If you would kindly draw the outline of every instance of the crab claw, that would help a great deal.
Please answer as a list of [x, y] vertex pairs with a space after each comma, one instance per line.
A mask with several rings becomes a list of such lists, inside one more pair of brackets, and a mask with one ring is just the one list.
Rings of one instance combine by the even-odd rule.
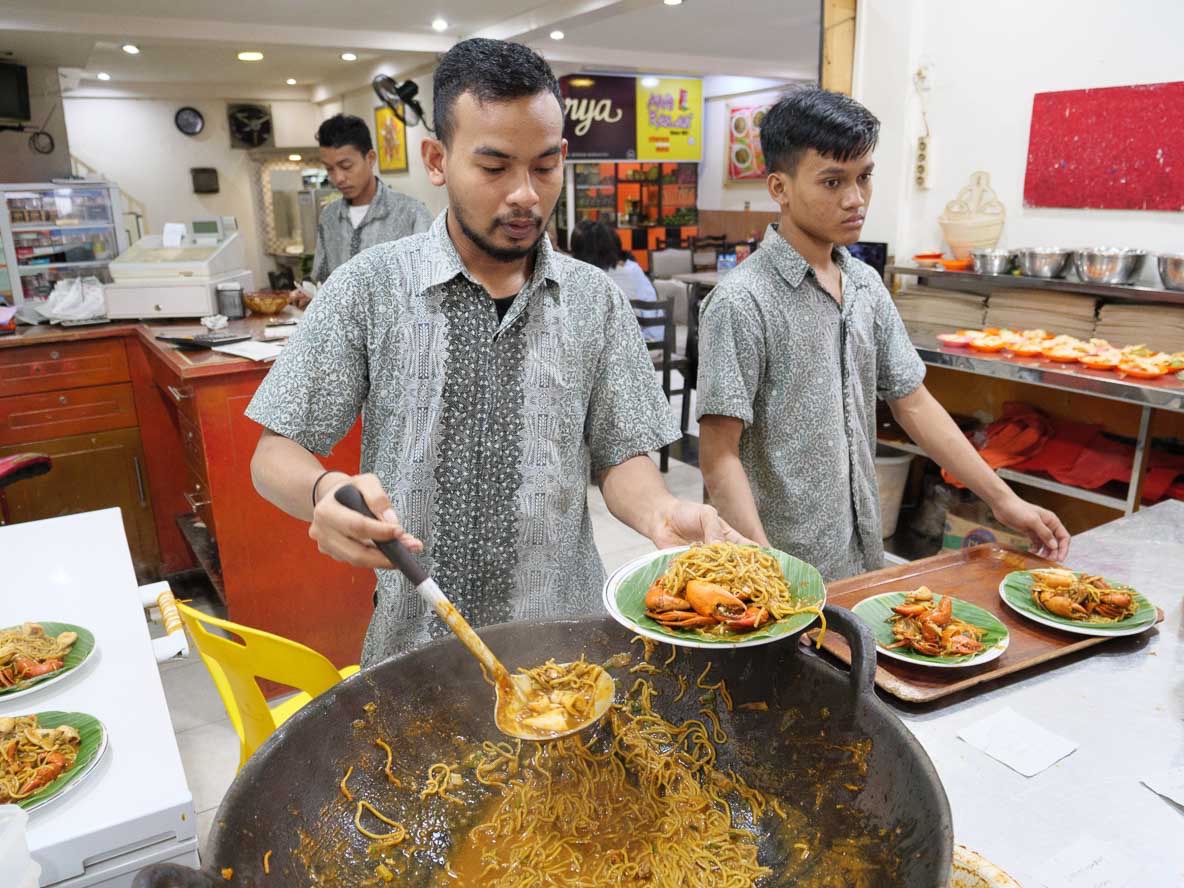
[[692, 611], [684, 610], [670, 610], [661, 612], [647, 611], [646, 615], [658, 622], [664, 627], [688, 629], [709, 627], [718, 624], [714, 618], [702, 616]]
[[770, 620], [771, 616], [766, 608], [762, 607], [751, 606], [746, 609], [744, 616], [738, 619], [727, 619], [723, 621], [730, 630], [737, 631], [745, 631], [754, 630]]
[[696, 613], [706, 617], [710, 617], [720, 620], [739, 620], [744, 618], [748, 610], [743, 601], [718, 584], [697, 580], [691, 580], [686, 585], [687, 600]]
[[647, 611], [662, 613], [668, 611], [685, 611], [689, 608], [687, 600], [667, 593], [660, 578], [651, 585], [644, 600]]

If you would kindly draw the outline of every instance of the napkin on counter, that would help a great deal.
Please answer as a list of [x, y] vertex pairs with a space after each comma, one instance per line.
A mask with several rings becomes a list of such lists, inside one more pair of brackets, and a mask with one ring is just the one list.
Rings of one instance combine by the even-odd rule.
[[1143, 779], [1141, 782], [1152, 791], [1184, 808], [1184, 766], [1159, 773]]
[[1050, 857], [1037, 869], [1035, 884], [1030, 888], [1133, 888], [1150, 884], [1141, 877], [1139, 865], [1120, 845], [1088, 835], [1079, 835], [1075, 840], [1065, 845], [1054, 855]]
[[219, 352], [256, 361], [265, 361], [274, 360], [282, 352], [282, 344], [252, 340], [216, 346], [212, 350]]
[[1005, 707], [961, 730], [958, 736], [971, 745], [1026, 777], [1034, 776], [1075, 751], [1077, 744], [1052, 732], [1009, 708]]

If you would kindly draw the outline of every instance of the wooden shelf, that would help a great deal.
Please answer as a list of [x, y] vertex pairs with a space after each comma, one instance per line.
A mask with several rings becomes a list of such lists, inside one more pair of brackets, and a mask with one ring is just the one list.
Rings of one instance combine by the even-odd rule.
[[195, 514], [187, 513], [176, 517], [176, 524], [199, 564], [209, 579], [218, 597], [223, 605], [227, 603], [217, 543], [210, 534], [206, 525], [199, 520]]

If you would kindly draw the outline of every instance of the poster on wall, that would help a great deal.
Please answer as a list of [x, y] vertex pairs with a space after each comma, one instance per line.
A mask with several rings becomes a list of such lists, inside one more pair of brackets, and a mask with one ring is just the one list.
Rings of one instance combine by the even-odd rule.
[[773, 103], [755, 105], [727, 107], [726, 154], [726, 182], [762, 181], [767, 175], [763, 154], [760, 143], [760, 126]]
[[565, 100], [565, 136], [568, 141], [568, 160], [636, 159], [637, 155], [637, 121], [635, 108], [637, 97], [636, 79], [632, 77], [576, 75], [570, 75], [560, 79], [560, 88]]
[[1121, 209], [1184, 211], [1184, 81], [1143, 85], [1040, 93], [1034, 95], [1024, 189], [1024, 205], [1030, 207]]
[[375, 145], [380, 173], [393, 173], [408, 172], [409, 166], [405, 125], [388, 106], [383, 105], [375, 109]]
[[702, 159], [702, 80], [688, 78], [660, 78], [654, 86], [643, 85], [650, 79], [636, 79], [637, 157], [643, 161], [684, 161], [697, 162]]

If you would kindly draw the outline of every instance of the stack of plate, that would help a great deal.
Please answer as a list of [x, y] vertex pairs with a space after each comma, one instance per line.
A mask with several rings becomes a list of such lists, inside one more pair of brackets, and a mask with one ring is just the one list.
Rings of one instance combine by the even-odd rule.
[[1087, 340], [1094, 335], [1098, 299], [1092, 296], [1054, 291], [1006, 288], [992, 291], [987, 304], [985, 326], [1019, 330], [1042, 329], [1060, 335], [1068, 335]]
[[1095, 335], [1119, 346], [1143, 344], [1152, 349], [1170, 353], [1184, 351], [1184, 307], [1137, 303], [1107, 303], [1100, 308]]

